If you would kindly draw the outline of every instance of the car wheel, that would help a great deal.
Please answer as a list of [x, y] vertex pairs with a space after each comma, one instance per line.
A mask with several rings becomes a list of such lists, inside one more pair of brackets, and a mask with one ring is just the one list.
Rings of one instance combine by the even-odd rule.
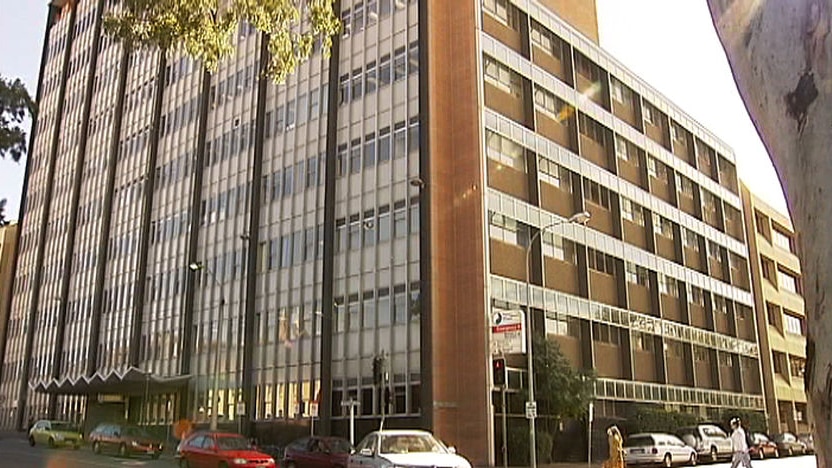
[[123, 442], [119, 447], [118, 454], [120, 457], [124, 457], [125, 458], [129, 456], [126, 445]]
[[716, 447], [711, 447], [710, 452], [710, 460], [713, 462], [717, 462], [718, 460], [718, 452]]
[[662, 465], [666, 468], [672, 468], [672, 459], [670, 454], [666, 454], [663, 460], [663, 461]]
[[296, 468], [296, 466], [294, 462], [291, 461], [286, 463], [285, 468]]
[[92, 451], [96, 454], [100, 454], [101, 452], [100, 443], [97, 441], [93, 443], [92, 447]]
[[693, 453], [691, 453], [688, 464], [691, 466], [696, 466], [697, 462], [697, 456], [695, 452]]
[[153, 454], [152, 453], [151, 458], [155, 460], [160, 458], [161, 454], [161, 452], [157, 452]]
[[55, 448], [55, 443], [54, 439], [50, 437], [48, 440], [48, 444], [49, 448]]
[[179, 467], [182, 468], [190, 468], [189, 462], [184, 458], [181, 458], [179, 462]]
[[35, 440], [31, 435], [28, 439], [29, 445], [32, 447], [34, 447], [36, 444]]
[[228, 466], [226, 462], [222, 461], [219, 464], [219, 468], [228, 468]]

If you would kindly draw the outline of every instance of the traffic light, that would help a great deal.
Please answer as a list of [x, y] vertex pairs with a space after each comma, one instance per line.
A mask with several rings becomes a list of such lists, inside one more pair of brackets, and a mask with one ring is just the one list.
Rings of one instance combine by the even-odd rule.
[[380, 356], [374, 356], [372, 364], [373, 377], [373, 381], [375, 386], [379, 386], [382, 384], [383, 374], [383, 358]]
[[497, 387], [505, 387], [507, 382], [507, 374], [506, 361], [504, 357], [493, 358], [492, 365], [493, 386]]

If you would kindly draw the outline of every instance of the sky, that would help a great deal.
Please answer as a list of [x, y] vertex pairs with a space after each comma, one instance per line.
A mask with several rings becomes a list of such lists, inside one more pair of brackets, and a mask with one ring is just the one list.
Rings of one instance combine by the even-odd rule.
[[[601, 46], [625, 66], [634, 72], [734, 149], [740, 176], [756, 194], [778, 210], [787, 213], [779, 182], [766, 152], [738, 94], [726, 59], [713, 27], [705, 0], [597, 0]], [[35, 95], [48, 1], [44, 0], [0, 0], [0, 76], [21, 78], [31, 94]], [[5, 216], [9, 219], [17, 219], [23, 182], [24, 164], [0, 159], [0, 197], [8, 200]]]

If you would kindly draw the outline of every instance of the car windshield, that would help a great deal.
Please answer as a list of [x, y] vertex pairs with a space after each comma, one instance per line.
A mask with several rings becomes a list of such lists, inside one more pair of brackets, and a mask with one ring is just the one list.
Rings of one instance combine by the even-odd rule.
[[650, 446], [654, 445], [652, 437], [648, 436], [635, 436], [627, 439], [624, 443], [624, 447], [639, 447]]
[[238, 437], [233, 436], [229, 437], [217, 437], [217, 443], [220, 450], [244, 450], [251, 449], [252, 447], [249, 441], [242, 437]]
[[57, 431], [74, 431], [75, 427], [70, 423], [66, 422], [52, 422], [51, 425], [52, 430]]
[[146, 438], [150, 438], [150, 435], [143, 429], [138, 427], [132, 426], [128, 426], [123, 428], [122, 435], [125, 436], [137, 437]]
[[390, 454], [421, 453], [446, 453], [446, 449], [429, 434], [397, 434], [395, 435], [383, 435], [381, 441], [381, 453]]
[[327, 441], [327, 445], [332, 453], [351, 453], [352, 447], [348, 441], [340, 439], [332, 439]]

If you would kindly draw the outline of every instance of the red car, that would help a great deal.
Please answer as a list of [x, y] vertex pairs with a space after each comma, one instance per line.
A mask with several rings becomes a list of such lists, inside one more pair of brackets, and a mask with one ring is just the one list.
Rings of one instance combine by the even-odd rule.
[[267, 454], [257, 451], [248, 440], [239, 434], [215, 432], [196, 432], [180, 443], [178, 450], [179, 466], [183, 468], [228, 468], [232, 467], [239, 468], [274, 468], [276, 464], [274, 459]]
[[345, 468], [353, 448], [348, 440], [332, 437], [306, 437], [297, 440], [288, 445], [285, 450], [282, 466], [286, 468]]
[[761, 459], [768, 458], [779, 458], [779, 451], [776, 443], [772, 441], [765, 435], [761, 433], [753, 433], [752, 438], [754, 442], [754, 446], [751, 447], [750, 453], [751, 457], [755, 457]]

